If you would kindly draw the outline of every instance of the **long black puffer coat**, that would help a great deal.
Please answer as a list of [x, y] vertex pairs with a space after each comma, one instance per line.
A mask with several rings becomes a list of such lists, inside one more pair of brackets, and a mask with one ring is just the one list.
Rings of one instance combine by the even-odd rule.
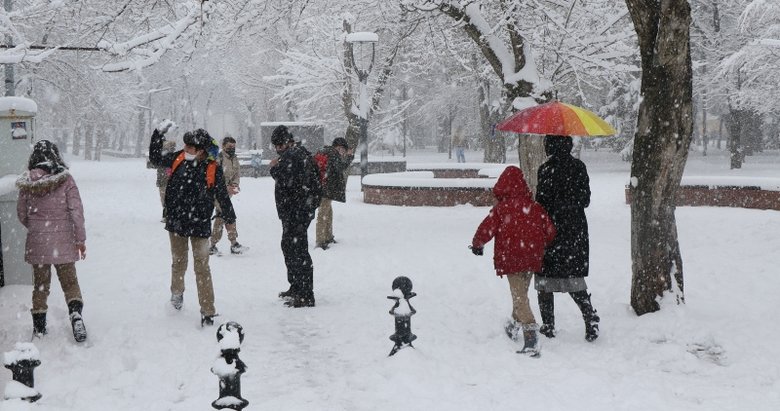
[[[211, 237], [211, 217], [213, 213], [215, 200], [220, 204], [222, 217], [226, 224], [235, 223], [236, 218], [232, 203], [228, 194], [221, 167], [216, 167], [215, 185], [211, 188], [207, 188], [206, 173], [207, 164], [215, 160], [208, 159], [204, 161], [182, 161], [170, 177], [165, 193], [166, 223], [165, 229], [180, 236], [206, 238]], [[164, 138], [158, 131], [154, 130], [149, 149], [149, 160], [155, 167], [171, 167], [175, 159], [182, 151], [163, 154], [162, 149]]]
[[570, 154], [572, 146], [571, 136], [545, 136], [545, 150], [549, 158], [538, 170], [538, 181], [536, 201], [543, 206], [551, 218], [557, 230], [557, 237], [546, 247], [541, 276], [555, 278], [587, 277], [589, 269], [589, 239], [587, 219], [584, 210], [590, 203], [589, 177], [584, 163]]

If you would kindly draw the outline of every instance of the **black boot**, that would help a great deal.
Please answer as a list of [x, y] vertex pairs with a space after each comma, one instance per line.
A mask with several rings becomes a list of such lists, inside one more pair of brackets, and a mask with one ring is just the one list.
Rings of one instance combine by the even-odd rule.
[[72, 327], [74, 339], [78, 342], [82, 342], [86, 340], [87, 336], [87, 332], [82, 318], [81, 313], [83, 307], [83, 303], [78, 300], [73, 300], [68, 303], [69, 311], [69, 315]]
[[47, 312], [41, 313], [32, 313], [33, 327], [33, 334], [37, 337], [41, 337], [47, 333], [46, 326], [46, 318]]
[[599, 325], [600, 319], [592, 305], [591, 300], [591, 295], [584, 291], [579, 291], [570, 294], [573, 299], [578, 306], [582, 314], [585, 325], [585, 337], [586, 341], [591, 342], [597, 339], [599, 335]]
[[554, 293], [538, 291], [537, 294], [539, 307], [542, 320], [542, 324], [539, 329], [539, 332], [549, 338], [555, 338], [554, 303]]

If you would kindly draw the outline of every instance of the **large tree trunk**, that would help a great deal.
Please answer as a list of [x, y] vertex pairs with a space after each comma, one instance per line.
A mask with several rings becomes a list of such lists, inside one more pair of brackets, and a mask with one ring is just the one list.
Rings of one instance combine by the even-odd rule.
[[687, 1], [677, 0], [648, 1], [644, 0], [626, 0], [638, 37], [642, 61], [642, 81], [641, 92], [643, 99], [640, 106], [631, 173], [631, 221], [632, 279], [631, 306], [638, 315], [660, 310], [658, 299], [676, 286], [678, 301], [683, 301], [683, 270], [675, 218], [675, 199], [690, 147], [693, 123], [692, 98], [692, 77], [689, 28], [691, 22], [690, 7]]

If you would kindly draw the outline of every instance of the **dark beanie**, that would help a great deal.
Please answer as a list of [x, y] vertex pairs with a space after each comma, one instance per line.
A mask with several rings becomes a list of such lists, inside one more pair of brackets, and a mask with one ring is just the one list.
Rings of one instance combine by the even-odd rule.
[[333, 140], [332, 145], [334, 147], [342, 147], [346, 149], [349, 149], [349, 147], [346, 139], [342, 137], [338, 137]]
[[276, 127], [272, 133], [271, 137], [271, 141], [273, 145], [281, 145], [293, 140], [293, 135], [289, 131], [287, 127], [283, 125], [279, 125], [281, 126]]
[[185, 144], [193, 146], [198, 149], [207, 149], [212, 143], [212, 137], [203, 129], [201, 128], [194, 131], [191, 131], [184, 134], [183, 139]]

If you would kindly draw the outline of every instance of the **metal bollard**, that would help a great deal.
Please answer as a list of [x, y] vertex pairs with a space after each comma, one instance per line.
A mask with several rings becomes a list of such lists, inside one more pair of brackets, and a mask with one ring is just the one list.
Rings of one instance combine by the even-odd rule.
[[39, 352], [33, 343], [15, 343], [14, 351], [4, 352], [4, 366], [12, 372], [12, 381], [6, 386], [4, 399], [8, 400], [13, 399], [18, 399], [31, 402], [35, 402], [43, 396], [34, 389], [34, 368], [40, 365]]
[[399, 276], [392, 282], [392, 288], [396, 295], [386, 297], [396, 301], [389, 313], [394, 316], [395, 322], [395, 333], [389, 337], [395, 344], [388, 356], [391, 356], [406, 346], [413, 347], [412, 342], [418, 337], [411, 332], [410, 322], [411, 316], [417, 312], [411, 305], [409, 300], [417, 294], [411, 291], [413, 286], [410, 279], [404, 276]]
[[250, 403], [241, 397], [241, 392], [240, 377], [246, 370], [246, 366], [243, 361], [239, 359], [240, 345], [243, 341], [244, 337], [243, 329], [241, 325], [232, 321], [221, 325], [217, 330], [217, 339], [221, 351], [221, 355], [215, 362], [210, 371], [220, 378], [219, 387], [219, 398], [212, 403], [212, 407], [216, 409], [225, 409], [242, 410]]

